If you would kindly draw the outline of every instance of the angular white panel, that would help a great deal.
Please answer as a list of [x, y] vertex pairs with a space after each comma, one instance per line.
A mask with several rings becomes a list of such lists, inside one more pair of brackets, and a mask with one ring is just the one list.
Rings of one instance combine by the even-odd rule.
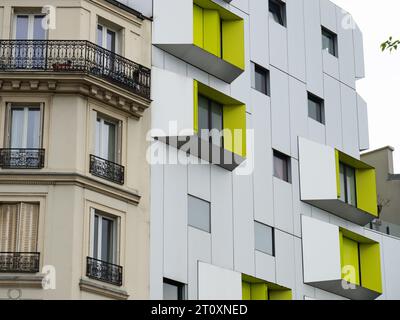
[[386, 298], [392, 300], [400, 300], [400, 278], [398, 272], [400, 268], [400, 254], [399, 256], [400, 248], [400, 242], [398, 239], [386, 236], [384, 235], [382, 244], [383, 246], [383, 269], [386, 280], [384, 290], [385, 290]]
[[320, 3], [321, 21], [321, 25], [333, 32], [337, 34], [337, 26], [336, 11], [336, 7], [334, 3], [328, 0], [321, 0]]
[[359, 150], [361, 151], [369, 149], [369, 134], [368, 115], [367, 104], [364, 100], [360, 95], [357, 95], [357, 100], [358, 118], [358, 122], [359, 144]]
[[289, 86], [288, 75], [277, 69], [272, 67], [270, 71], [271, 87], [271, 111], [272, 133], [272, 147], [290, 156], [291, 149], [290, 128], [290, 119], [289, 96]]
[[274, 219], [275, 227], [284, 231], [291, 233], [293, 233], [293, 214], [292, 197], [293, 199], [292, 190], [292, 185], [288, 183], [277, 178], [273, 178], [274, 210]]
[[250, 20], [250, 59], [254, 62], [263, 66], [266, 68], [269, 64], [269, 26], [268, 5], [268, 1], [250, 1], [249, 5], [250, 15], [249, 22]]
[[341, 279], [340, 251], [339, 234], [339, 229], [337, 226], [326, 223], [306, 216], [302, 216], [302, 234], [304, 277], [304, 282], [308, 283]]
[[353, 31], [354, 50], [355, 68], [355, 74], [356, 78], [360, 79], [365, 77], [364, 53], [363, 40], [363, 38], [362, 33], [360, 29], [357, 25]]
[[292, 158], [292, 164], [291, 168], [292, 178], [293, 207], [292, 211], [293, 213], [293, 234], [296, 236], [301, 237], [301, 214], [307, 214], [302, 211], [304, 205], [305, 207], [305, 203], [301, 202], [300, 197], [300, 191], [299, 184], [300, 186], [299, 167], [299, 162], [295, 159]]
[[287, 39], [287, 29], [274, 21], [272, 18], [269, 18], [269, 40], [270, 60], [270, 64], [275, 67], [286, 72], [288, 71], [288, 53], [287, 48], [288, 50]]
[[272, 283], [276, 283], [276, 266], [275, 257], [269, 255], [262, 252], [256, 251], [255, 252], [255, 274], [256, 278], [264, 280]]
[[342, 113], [343, 147], [343, 151], [348, 154], [355, 158], [360, 159], [359, 149], [358, 126], [357, 96], [355, 91], [345, 85], [341, 84], [341, 99]]
[[326, 75], [324, 75], [324, 85], [325, 89], [324, 106], [325, 115], [326, 137], [326, 144], [339, 149], [342, 149], [342, 130], [341, 101], [340, 82]]
[[242, 284], [241, 273], [222, 268], [209, 264], [198, 262], [198, 290], [199, 294], [198, 296], [199, 300], [242, 300]]
[[336, 178], [336, 167], [335, 152], [333, 148], [328, 146], [317, 143], [303, 138], [299, 138], [299, 151], [300, 185], [301, 199], [305, 200], [332, 199], [337, 199]]
[[[207, 201], [211, 201], [210, 178], [210, 170], [211, 164], [196, 164], [196, 162], [192, 162], [193, 164], [188, 164], [188, 193], [203, 200]], [[191, 156], [190, 156], [195, 161], [199, 159]]]
[[295, 291], [295, 265], [294, 242], [294, 237], [291, 235], [276, 229], [275, 230], [275, 243], [276, 265], [276, 279], [279, 284]]
[[186, 77], [187, 73], [187, 64], [181, 60], [171, 55], [172, 54], [165, 53], [164, 64], [164, 69], [182, 76]]

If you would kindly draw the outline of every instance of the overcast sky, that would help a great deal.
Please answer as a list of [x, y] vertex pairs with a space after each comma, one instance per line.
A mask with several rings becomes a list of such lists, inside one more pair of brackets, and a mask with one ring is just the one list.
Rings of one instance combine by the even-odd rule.
[[358, 80], [357, 85], [357, 89], [360, 94], [368, 102], [369, 118], [370, 148], [374, 149], [389, 145], [393, 146], [396, 150], [394, 154], [395, 158], [394, 163], [396, 173], [400, 173], [400, 54], [400, 50], [391, 54], [381, 52], [379, 46], [384, 41], [391, 35], [400, 39], [400, 21], [399, 17], [400, 9], [400, 0], [381, 0], [377, 1], [369, 0], [331, 0], [335, 3], [347, 11], [351, 13], [363, 33], [364, 39], [364, 48], [366, 71], [366, 79]]

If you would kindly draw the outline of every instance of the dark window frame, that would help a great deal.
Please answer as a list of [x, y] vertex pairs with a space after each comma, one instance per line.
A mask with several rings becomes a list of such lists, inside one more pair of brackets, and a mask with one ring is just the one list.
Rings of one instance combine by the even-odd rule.
[[[323, 26], [321, 26], [321, 38], [325, 37], [333, 39], [332, 40], [333, 48], [333, 52], [329, 51], [329, 47], [327, 51], [333, 56], [338, 58], [338, 39], [337, 41], [338, 36], [336, 33]], [[325, 50], [328, 48], [323, 48], [321, 49]], [[323, 43], [322, 44], [323, 46]]]
[[[341, 161], [339, 162], [339, 166], [341, 165], [343, 166], [344, 186], [344, 190], [339, 190], [342, 192], [344, 192], [344, 201], [345, 203], [355, 207], [357, 207], [358, 202], [357, 195], [357, 191], [356, 172], [356, 168], [353, 167]], [[355, 203], [353, 204], [349, 202], [349, 198], [347, 184], [347, 170], [350, 170], [348, 169], [354, 170], [354, 178], [355, 198]]]
[[[325, 125], [325, 108], [324, 99], [321, 98], [309, 92], [308, 93], [308, 100], [307, 98], [308, 106], [308, 117], [324, 125]], [[318, 115], [318, 111], [317, 114], [317, 119], [314, 119], [316, 118], [310, 116], [310, 107], [309, 102], [311, 101], [319, 105], [319, 118]]]
[[254, 222], [254, 229], [256, 224], [262, 225], [264, 227], [270, 228], [272, 232], [271, 243], [272, 241], [272, 254], [268, 253], [258, 249], [256, 249], [256, 242], [255, 245], [255, 250], [271, 256], [274, 257], [275, 257], [275, 252], [276, 254], [275, 247], [275, 228], [266, 224], [263, 223], [256, 220]]
[[[257, 91], [268, 96], [270, 96], [270, 71], [267, 69], [256, 63], [252, 62], [252, 88]], [[256, 79], [256, 74], [261, 74], [265, 79], [265, 88], [262, 89], [264, 90], [259, 90], [257, 87]]]
[[[178, 291], [178, 301], [181, 300], [186, 300], [185, 288], [185, 284], [177, 281], [172, 280], [167, 278], [163, 278], [163, 285], [164, 283], [177, 287]], [[164, 299], [164, 296], [163, 297]]]
[[[206, 96], [199, 93], [198, 96], [198, 101], [200, 100], [200, 96], [207, 100], [208, 104], [207, 115], [207, 129], [210, 131], [217, 128], [212, 128], [212, 105], [213, 103], [219, 105], [221, 108], [221, 125], [222, 131], [224, 130], [223, 123], [224, 120], [223, 111], [224, 106], [220, 103]], [[222, 133], [221, 135], [220, 148], [224, 148], [224, 138]], [[208, 140], [211, 145], [213, 142], [212, 135], [210, 135]], [[201, 137], [201, 133], [200, 130], [202, 130], [199, 125], [199, 122], [198, 124], [199, 128], [198, 129]], [[198, 123], [199, 121], [201, 119], [198, 119]]]
[[[274, 177], [281, 180], [286, 182], [290, 184], [292, 183], [291, 172], [291, 157], [281, 152], [274, 149], [273, 150], [273, 173]], [[284, 161], [286, 165], [286, 175], [287, 175], [286, 179], [275, 175], [275, 157]]]
[[287, 26], [286, 6], [286, 3], [282, 1], [278, 0], [269, 0], [269, 13], [274, 14], [272, 15], [277, 15], [278, 21], [275, 20], [275, 17], [274, 20], [275, 22], [286, 28]]

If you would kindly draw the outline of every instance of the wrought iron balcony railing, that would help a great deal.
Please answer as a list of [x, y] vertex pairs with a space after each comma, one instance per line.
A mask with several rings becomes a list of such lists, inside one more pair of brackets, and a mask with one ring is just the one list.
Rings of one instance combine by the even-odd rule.
[[114, 162], [98, 157], [94, 155], [90, 155], [90, 167], [89, 172], [95, 176], [105, 179], [118, 184], [123, 185], [124, 183], [124, 171], [125, 171], [124, 167]]
[[89, 257], [87, 257], [87, 273], [86, 273], [89, 278], [113, 284], [118, 286], [122, 286], [122, 278], [123, 270], [122, 266], [120, 266], [103, 261], [99, 260]]
[[35, 273], [39, 272], [40, 253], [32, 252], [0, 252], [0, 273]]
[[0, 167], [4, 169], [40, 169], [44, 167], [45, 149], [30, 149], [32, 148], [20, 149], [10, 148], [8, 149], [0, 149]]
[[70, 72], [83, 73], [107, 80], [145, 98], [150, 98], [150, 81], [151, 73], [150, 69], [125, 58], [111, 51], [105, 49], [91, 42], [83, 40], [0, 40], [0, 71], [18, 71], [22, 70], [29, 71], [56, 72]]

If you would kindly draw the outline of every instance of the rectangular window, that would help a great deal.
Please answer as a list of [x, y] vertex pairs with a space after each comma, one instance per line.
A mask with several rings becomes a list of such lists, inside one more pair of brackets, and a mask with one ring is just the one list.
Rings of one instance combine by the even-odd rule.
[[286, 4], [283, 2], [279, 0], [269, 0], [269, 16], [277, 23], [285, 27], [286, 27]]
[[337, 35], [334, 33], [323, 27], [322, 28], [322, 49], [327, 51], [332, 55], [336, 57], [338, 56], [337, 45]]
[[4, 203], [0, 205], [0, 252], [37, 252], [39, 208], [39, 204], [27, 203]]
[[313, 119], [322, 124], [326, 123], [325, 122], [324, 109], [324, 101], [321, 99], [310, 93], [308, 93], [308, 116]]
[[42, 147], [42, 113], [43, 105], [39, 104], [13, 104], [9, 103], [7, 109], [8, 107], [7, 134], [7, 138], [6, 145], [10, 148], [28, 149], [26, 148], [38, 149]]
[[210, 202], [202, 200], [194, 196], [188, 195], [188, 224], [193, 227], [209, 233], [211, 232], [211, 217]]
[[208, 140], [216, 146], [223, 147], [223, 139], [222, 135], [223, 125], [223, 106], [220, 104], [202, 95], [198, 95], [198, 128], [200, 135], [203, 139]]
[[274, 232], [273, 228], [261, 223], [257, 222], [256, 221], [254, 226], [255, 238], [255, 249], [262, 252], [272, 256], [274, 256], [275, 252], [274, 251]]
[[112, 119], [106, 116], [97, 113], [96, 124], [95, 154], [96, 156], [112, 162], [119, 163], [120, 161], [120, 152], [121, 126], [121, 122], [117, 120]]
[[97, 44], [102, 47], [106, 49], [115, 53], [116, 53], [117, 43], [117, 31], [111, 29], [101, 24], [98, 24], [97, 33]]
[[45, 15], [40, 13], [36, 14], [17, 14], [15, 17], [15, 40], [46, 40], [47, 36], [46, 29], [43, 28], [44, 25], [43, 20], [45, 17]]
[[110, 216], [98, 210], [93, 209], [92, 214], [91, 248], [91, 256], [95, 259], [103, 261], [108, 263], [117, 264], [118, 262], [117, 250], [118, 246], [118, 218]]
[[164, 278], [163, 285], [163, 300], [185, 300], [185, 292], [184, 288], [185, 288], [184, 284]]
[[270, 91], [269, 82], [270, 84], [269, 72], [268, 70], [254, 63], [252, 63], [252, 88], [264, 94], [269, 96], [270, 95]]
[[357, 206], [356, 191], [356, 175], [355, 168], [349, 166], [341, 162], [339, 163], [340, 181], [340, 200], [349, 204], [353, 206]]
[[290, 157], [286, 155], [275, 150], [274, 149], [273, 153], [274, 176], [280, 179], [289, 183], [291, 182], [291, 174]]

